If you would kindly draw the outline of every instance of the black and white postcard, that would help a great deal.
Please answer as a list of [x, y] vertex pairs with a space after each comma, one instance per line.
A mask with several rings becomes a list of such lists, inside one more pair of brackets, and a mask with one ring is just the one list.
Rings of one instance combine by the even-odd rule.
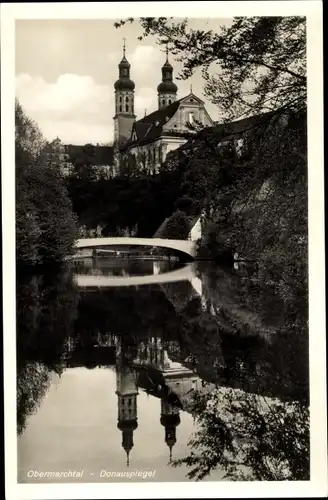
[[316, 1], [231, 2], [35, 3], [2, 4], [1, 34], [3, 250], [6, 485], [7, 500], [103, 498], [318, 497], [327, 493], [327, 451], [325, 381], [325, 336], [322, 4]]

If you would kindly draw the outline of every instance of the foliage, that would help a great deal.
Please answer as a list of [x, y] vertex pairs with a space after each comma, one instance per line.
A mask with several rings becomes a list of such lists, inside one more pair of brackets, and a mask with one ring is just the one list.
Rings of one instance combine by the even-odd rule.
[[127, 228], [132, 231], [137, 227], [139, 236], [151, 237], [162, 222], [174, 212], [176, 200], [178, 199], [181, 190], [179, 181], [180, 173], [164, 171], [155, 176], [142, 175], [136, 176], [119, 176], [108, 180], [100, 178], [97, 182], [85, 181], [81, 182], [75, 178], [69, 178], [67, 185], [74, 209], [79, 218], [80, 225], [85, 225], [88, 229], [93, 229], [99, 225], [103, 227], [103, 235], [116, 235]]
[[218, 467], [225, 472], [224, 478], [230, 480], [255, 480], [260, 481], [309, 480], [309, 409], [296, 402], [286, 403], [232, 389], [220, 388], [208, 393], [195, 392], [192, 410], [198, 423], [198, 430], [190, 440], [191, 452], [187, 457], [174, 461], [173, 466], [186, 465], [190, 468], [187, 476], [191, 479], [200, 480], [209, 475], [211, 471]]
[[[172, 18], [139, 18], [143, 33], [140, 39], [150, 36], [155, 37], [159, 45], [168, 45], [170, 51], [183, 66], [179, 76], [183, 79], [189, 78], [197, 68], [201, 68], [206, 82], [204, 92], [211, 101], [216, 104], [227, 119], [255, 114], [266, 111], [286, 108], [296, 110], [304, 109], [306, 101], [306, 17], [265, 17], [235, 17], [230, 25], [220, 25], [218, 31], [188, 28], [188, 19], [173, 20]], [[114, 24], [118, 28], [128, 22], [134, 22], [133, 17]]]
[[190, 222], [185, 212], [181, 211], [175, 211], [172, 215], [168, 220], [164, 229], [162, 237], [170, 239], [187, 239], [188, 235], [190, 231]]
[[84, 182], [92, 182], [96, 181], [97, 177], [95, 162], [96, 153], [95, 148], [96, 147], [89, 143], [78, 149], [78, 150], [75, 154], [71, 153], [70, 156], [70, 162], [72, 163], [73, 167], [72, 177], [79, 180], [83, 183]]
[[27, 116], [25, 114], [18, 100], [16, 98], [15, 105], [15, 157], [16, 165], [25, 166], [33, 164], [39, 164], [45, 159], [43, 154], [47, 143], [36, 123]]
[[76, 219], [72, 211], [72, 206], [59, 169], [50, 165], [46, 165], [46, 142], [37, 126], [24, 113], [18, 101], [15, 108], [16, 126], [16, 238], [17, 260], [19, 264], [31, 265], [62, 261], [65, 256], [70, 252], [76, 235]]
[[193, 200], [192, 206], [203, 212], [203, 232], [201, 257], [212, 257], [221, 256], [230, 260], [236, 251], [245, 260], [257, 260], [262, 270], [262, 275], [267, 274], [268, 279], [282, 280], [291, 286], [306, 290], [307, 256], [307, 163], [306, 136], [306, 114], [302, 112], [297, 114], [268, 114], [244, 124], [235, 135], [231, 134], [231, 125], [226, 129], [203, 129], [189, 144], [187, 153], [176, 155], [176, 161], [170, 161], [171, 173], [176, 169], [182, 176], [180, 198], [186, 197]]

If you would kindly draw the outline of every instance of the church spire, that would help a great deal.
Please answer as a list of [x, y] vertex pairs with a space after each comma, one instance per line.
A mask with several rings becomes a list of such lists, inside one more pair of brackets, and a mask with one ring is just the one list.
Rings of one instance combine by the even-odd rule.
[[162, 82], [158, 85], [157, 89], [158, 93], [158, 104], [159, 110], [171, 104], [176, 100], [177, 88], [176, 84], [173, 81], [173, 68], [169, 61], [168, 55], [169, 53], [168, 44], [166, 44], [166, 60], [162, 68]]
[[169, 449], [169, 461], [172, 462], [172, 451], [175, 444], [177, 440], [176, 435], [176, 428], [180, 423], [179, 408], [172, 406], [165, 398], [161, 398], [161, 416], [160, 421], [161, 425], [165, 428], [165, 442]]
[[126, 38], [123, 38], [123, 58], [125, 58], [126, 52]]

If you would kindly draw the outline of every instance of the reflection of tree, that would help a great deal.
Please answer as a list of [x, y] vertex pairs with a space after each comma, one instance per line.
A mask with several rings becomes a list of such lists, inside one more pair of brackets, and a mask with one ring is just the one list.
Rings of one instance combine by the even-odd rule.
[[187, 457], [174, 461], [173, 466], [186, 465], [190, 469], [187, 476], [191, 479], [200, 480], [209, 475], [214, 469], [219, 468], [225, 472], [225, 479], [234, 480], [309, 480], [309, 409], [298, 402], [286, 403], [237, 390], [220, 388], [209, 394], [202, 394], [195, 391], [192, 409], [199, 425], [198, 430], [190, 440], [191, 452]]
[[36, 362], [34, 363], [28, 363], [19, 371], [17, 385], [17, 431], [19, 435], [24, 431], [27, 417], [33, 414], [40, 404], [50, 385], [51, 379], [51, 373], [47, 367], [43, 364]]
[[[243, 388], [248, 391], [302, 401], [307, 405], [309, 384], [308, 363], [308, 331], [306, 290], [300, 293], [299, 283], [295, 283], [295, 291], [299, 292], [294, 296], [290, 294], [286, 297], [284, 284], [265, 281], [254, 269], [250, 276], [239, 276], [235, 273], [215, 267], [211, 268], [207, 267], [201, 274], [205, 302], [205, 308], [192, 311], [187, 315], [183, 336], [188, 348], [195, 351], [194, 344], [200, 342], [195, 329], [194, 334], [191, 328], [196, 319], [198, 330], [202, 332], [202, 324], [210, 314], [217, 328], [207, 333], [209, 346], [221, 345], [225, 369], [220, 375], [230, 386]], [[243, 385], [232, 385], [237, 378], [242, 381], [240, 369], [243, 365]]]
[[62, 370], [61, 361], [66, 337], [71, 336], [75, 318], [78, 295], [72, 281], [72, 274], [66, 269], [56, 271], [51, 274], [18, 276], [17, 285], [17, 409], [18, 429], [19, 433], [23, 431], [26, 419], [35, 409], [42, 399], [50, 383], [50, 377], [53, 372], [60, 374]]
[[156, 331], [164, 335], [166, 331], [169, 331], [169, 325], [174, 319], [176, 315], [172, 306], [168, 301], [158, 286], [143, 286], [138, 289], [125, 287], [100, 290], [93, 293], [85, 292], [81, 292], [78, 319], [76, 323], [76, 332], [80, 335], [90, 335], [99, 332], [104, 333], [111, 332], [128, 338], [131, 342], [140, 341]]

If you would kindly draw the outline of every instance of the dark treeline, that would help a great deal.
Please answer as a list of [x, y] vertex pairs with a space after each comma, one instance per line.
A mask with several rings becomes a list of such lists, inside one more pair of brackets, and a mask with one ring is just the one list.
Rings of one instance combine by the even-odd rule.
[[49, 164], [47, 160], [47, 143], [37, 125], [26, 116], [20, 104], [16, 100], [15, 113], [15, 152], [16, 174], [16, 245], [17, 263], [19, 267], [25, 266], [46, 265], [61, 262], [66, 255], [70, 252], [77, 233], [76, 217], [72, 210], [72, 205], [64, 181], [58, 168]]
[[181, 172], [163, 172], [159, 175], [153, 176], [134, 176], [130, 177], [120, 176], [110, 179], [101, 178], [95, 179], [91, 178], [87, 175], [78, 177], [74, 176], [70, 177], [67, 184], [75, 213], [78, 215], [80, 224], [92, 229], [101, 226], [103, 236], [112, 235], [120, 235], [120, 231], [126, 229], [131, 233], [135, 233], [142, 237], [151, 237], [163, 221], [168, 217], [180, 206]]

